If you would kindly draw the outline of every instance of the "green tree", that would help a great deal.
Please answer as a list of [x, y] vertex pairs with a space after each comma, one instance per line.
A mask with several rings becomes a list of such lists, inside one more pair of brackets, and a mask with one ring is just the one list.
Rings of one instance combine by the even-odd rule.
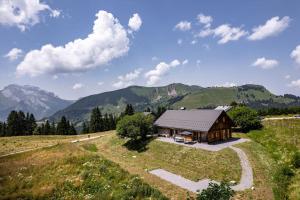
[[124, 115], [133, 115], [134, 113], [135, 112], [133, 107], [132, 104], [127, 104], [125, 110]]
[[68, 133], [69, 132], [68, 134], [71, 135], [76, 135], [77, 133], [77, 132], [73, 124], [70, 124], [69, 129]]
[[69, 123], [66, 118], [65, 116], [62, 116], [61, 120], [58, 122], [57, 127], [57, 134], [64, 135], [68, 135], [69, 133], [69, 129], [70, 125], [67, 123]]
[[166, 110], [166, 108], [161, 106], [158, 106], [156, 113], [154, 113], [156, 119], [158, 119]]
[[103, 121], [101, 112], [99, 108], [97, 107], [92, 110], [90, 121], [90, 124], [89, 129], [90, 127], [90, 132], [98, 132], [103, 131]]
[[84, 134], [85, 134], [89, 133], [89, 129], [88, 125], [84, 122], [83, 123], [82, 129], [81, 133]]
[[43, 134], [47, 135], [52, 134], [51, 132], [51, 128], [50, 124], [48, 120], [46, 120], [46, 122], [44, 126], [44, 130]]
[[56, 127], [54, 121], [51, 123], [50, 130], [51, 135], [52, 134], [56, 134]]
[[254, 110], [248, 107], [244, 106], [237, 106], [230, 110], [229, 113], [228, 113], [231, 118], [236, 126], [240, 127], [241, 131], [246, 132], [250, 132], [248, 131], [258, 129], [262, 128], [262, 125], [257, 112]]
[[152, 115], [149, 115], [145, 116], [144, 114], [140, 113], [135, 113], [137, 114], [124, 116], [123, 118], [118, 121], [116, 130], [119, 137], [124, 138], [130, 138], [131, 140], [146, 139], [147, 135], [153, 133], [153, 120], [154, 120]]
[[211, 182], [210, 181], [208, 188], [201, 191], [201, 193], [198, 193], [196, 199], [199, 200], [229, 200], [234, 195], [234, 191], [230, 188], [229, 184], [222, 182], [219, 184]]

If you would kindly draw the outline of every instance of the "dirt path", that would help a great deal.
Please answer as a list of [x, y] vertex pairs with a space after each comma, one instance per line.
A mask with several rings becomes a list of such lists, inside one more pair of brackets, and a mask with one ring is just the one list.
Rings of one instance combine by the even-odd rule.
[[[52, 147], [58, 144], [50, 144], [52, 145], [43, 146], [31, 149], [29, 149], [21, 151], [5, 154], [0, 156], [0, 158], [1, 158], [13, 155], [24, 153], [36, 150], [45, 148], [50, 147]], [[101, 136], [87, 137], [88, 138], [79, 139], [71, 141], [70, 142], [70, 143], [74, 143], [86, 141], [96, 139], [102, 137], [102, 134]]]

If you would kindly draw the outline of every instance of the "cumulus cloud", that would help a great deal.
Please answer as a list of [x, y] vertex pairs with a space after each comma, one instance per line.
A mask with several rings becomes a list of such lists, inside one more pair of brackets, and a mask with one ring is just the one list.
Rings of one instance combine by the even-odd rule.
[[258, 58], [252, 65], [253, 66], [259, 67], [263, 69], [271, 69], [278, 65], [280, 63], [276, 60], [272, 59], [267, 59], [264, 57], [260, 57], [262, 58]]
[[161, 78], [163, 76], [170, 70], [175, 67], [181, 64], [180, 63], [177, 59], [176, 59], [169, 63], [161, 62], [157, 65], [156, 66], [153, 70], [151, 70], [144, 74], [147, 79], [147, 85], [153, 85], [157, 83]]
[[182, 39], [178, 39], [177, 42], [178, 45], [180, 45], [184, 42], [183, 41]]
[[280, 19], [278, 16], [277, 16], [267, 20], [267, 22], [263, 25], [261, 25], [252, 29], [253, 33], [247, 38], [250, 40], [261, 40], [268, 37], [277, 35], [283, 31], [288, 27], [291, 20], [290, 17], [286, 16]]
[[188, 64], [189, 60], [188, 62], [188, 59], [185, 59], [182, 63], [182, 65], [184, 65]]
[[3, 56], [9, 59], [11, 61], [12, 61], [16, 60], [22, 56], [23, 52], [22, 50], [17, 48], [15, 48], [11, 49], [6, 55]]
[[206, 28], [210, 27], [212, 22], [213, 22], [213, 18], [211, 16], [207, 16], [201, 13], [197, 16], [197, 18], [198, 22], [205, 25]]
[[193, 45], [197, 43], [197, 40], [192, 40], [191, 43]]
[[187, 31], [191, 29], [191, 23], [187, 21], [181, 21], [175, 26], [175, 30], [176, 29], [183, 31]]
[[244, 30], [240, 27], [233, 27], [229, 24], [222, 24], [214, 29], [208, 28], [210, 27], [201, 30], [199, 34], [196, 36], [202, 37], [206, 37], [212, 35], [219, 38], [218, 43], [220, 44], [224, 44], [229, 42], [230, 41], [234, 41], [238, 40], [242, 37], [248, 34], [248, 32]]
[[0, 24], [6, 26], [14, 26], [18, 27], [21, 31], [24, 31], [30, 27], [40, 22], [40, 16], [42, 12], [47, 11], [50, 13], [50, 17], [57, 17], [60, 15], [60, 11], [53, 9], [48, 5], [39, 1], [39, 0], [0, 0]]
[[118, 77], [118, 81], [114, 83], [113, 84], [114, 87], [119, 88], [127, 87], [134, 84], [134, 80], [136, 80], [139, 76], [142, 70], [141, 68], [137, 68], [139, 69], [135, 69], [134, 71]]
[[102, 86], [104, 83], [105, 82], [101, 82], [101, 81], [97, 83], [98, 86]]
[[285, 79], [290, 79], [292, 77], [289, 75], [290, 74], [284, 76]]
[[101, 10], [96, 15], [96, 19], [94, 23], [92, 32], [85, 38], [81, 39], [76, 39], [62, 46], [54, 46], [51, 44], [47, 44], [41, 47], [41, 49], [32, 50], [26, 54], [23, 60], [17, 67], [17, 75], [23, 75], [27, 74], [33, 76], [48, 73], [54, 73], [52, 74], [63, 73], [82, 72], [97, 67], [104, 66], [112, 60], [125, 55], [129, 50], [129, 39], [126, 31], [117, 18], [114, 17], [111, 13]]
[[128, 26], [129, 26], [131, 30], [136, 31], [138, 31], [140, 28], [142, 24], [142, 21], [138, 13], [136, 13], [129, 19]]
[[73, 90], [77, 90], [82, 88], [85, 86], [81, 83], [78, 83], [74, 84], [72, 88]]
[[288, 86], [291, 87], [295, 87], [300, 88], [300, 79], [292, 81], [291, 82]]
[[293, 60], [294, 58], [294, 61], [300, 65], [300, 45], [298, 45], [291, 53], [290, 55]]

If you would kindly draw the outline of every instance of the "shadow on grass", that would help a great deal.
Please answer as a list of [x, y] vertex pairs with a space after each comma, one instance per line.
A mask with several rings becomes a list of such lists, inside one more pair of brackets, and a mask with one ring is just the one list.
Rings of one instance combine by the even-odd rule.
[[140, 153], [140, 152], [144, 152], [148, 150], [148, 147], [147, 147], [150, 142], [156, 138], [154, 137], [149, 137], [145, 139], [132, 140], [128, 140], [125, 144], [122, 145], [125, 147], [129, 150], [132, 151], [136, 151]]

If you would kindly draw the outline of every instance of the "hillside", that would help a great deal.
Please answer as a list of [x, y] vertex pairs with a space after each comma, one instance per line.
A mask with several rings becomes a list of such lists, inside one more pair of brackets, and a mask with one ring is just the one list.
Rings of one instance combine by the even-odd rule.
[[191, 86], [178, 83], [174, 83], [163, 87], [152, 87], [132, 86], [122, 89], [88, 96], [77, 101], [68, 107], [55, 113], [50, 119], [55, 121], [64, 115], [74, 122], [76, 122], [88, 119], [90, 110], [97, 106], [100, 107], [103, 113], [111, 113], [118, 114], [123, 111], [127, 103], [131, 103], [137, 111], [142, 111], [148, 107], [155, 109], [159, 106], [165, 106], [170, 108], [177, 109], [183, 106], [189, 109], [196, 108], [200, 108], [215, 107], [219, 105], [227, 105], [234, 101], [241, 103], [244, 103], [254, 108], [273, 107], [283, 107], [300, 105], [300, 98], [292, 95], [277, 96], [268, 91], [265, 87], [257, 85], [246, 85], [235, 87], [231, 87], [227, 88], [223, 87], [211, 87], [205, 88], [198, 86]]
[[40, 119], [49, 116], [53, 114], [57, 111], [66, 107], [70, 105], [74, 101], [70, 101], [61, 99], [54, 94], [50, 92], [46, 91], [34, 86], [27, 85], [23, 86], [13, 84], [7, 86], [2, 90], [0, 90], [0, 121], [6, 120], [6, 119], [11, 110], [21, 110], [25, 112], [29, 112], [35, 115], [36, 119]]

